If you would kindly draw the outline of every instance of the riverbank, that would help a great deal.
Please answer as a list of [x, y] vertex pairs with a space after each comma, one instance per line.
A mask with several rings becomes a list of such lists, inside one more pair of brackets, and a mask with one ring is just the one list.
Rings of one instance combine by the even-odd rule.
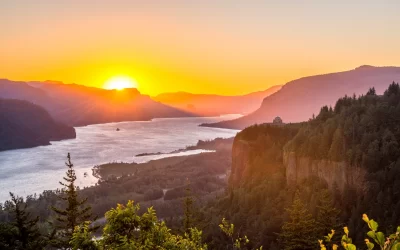
[[[194, 155], [176, 156], [163, 158], [142, 163], [130, 163], [116, 162], [99, 165], [94, 168], [95, 175], [99, 177], [99, 183], [94, 187], [90, 187], [82, 190], [82, 195], [88, 197], [95, 212], [101, 214], [110, 205], [129, 199], [133, 199], [145, 207], [150, 206], [154, 206], [160, 212], [160, 216], [164, 217], [175, 216], [181, 212], [181, 199], [186, 196], [186, 189], [190, 189], [193, 196], [197, 201], [202, 203], [214, 198], [224, 190], [227, 184], [231, 162], [231, 150], [233, 138], [226, 139], [219, 138], [208, 141], [199, 141], [196, 145], [185, 148], [192, 150], [208, 150], [212, 151]], [[91, 197], [97, 197], [95, 200]]]
[[[217, 153], [219, 155], [230, 156], [233, 140], [233, 138], [215, 138], [217, 139], [207, 141], [199, 140], [196, 145], [188, 146], [184, 149], [177, 150], [167, 153], [145, 153], [136, 155], [136, 157], [154, 156], [155, 155], [162, 156], [163, 158], [140, 163], [133, 162], [129, 163], [125, 162], [112, 162], [95, 166], [93, 169], [93, 175], [101, 181], [107, 180], [111, 178], [119, 178], [123, 176], [128, 176], [138, 174], [139, 169], [160, 168], [171, 166], [179, 167], [183, 162], [187, 161], [198, 160], [193, 166], [198, 167], [207, 161]], [[175, 154], [184, 153], [190, 153], [199, 150], [199, 154], [182, 155], [180, 156]], [[218, 172], [217, 175], [225, 174], [225, 172]]]

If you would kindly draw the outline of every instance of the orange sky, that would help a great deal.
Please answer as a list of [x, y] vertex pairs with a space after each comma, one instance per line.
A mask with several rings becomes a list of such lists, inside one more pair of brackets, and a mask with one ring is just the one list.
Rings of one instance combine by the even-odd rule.
[[1, 0], [0, 5], [0, 77], [15, 80], [58, 80], [68, 83], [76, 83], [100, 87], [111, 77], [118, 75], [133, 77], [139, 84], [139, 90], [143, 93], [153, 95], [164, 92], [185, 91], [197, 93], [240, 94], [260, 90], [307, 75], [346, 70], [365, 64], [400, 66], [399, 31], [400, 15], [395, 11], [400, 9], [398, 1], [348, 1], [331, 5], [320, 1], [307, 0], [300, 4], [296, 1], [255, 1], [250, 5], [240, 1], [199, 1], [196, 5], [173, 0], [167, 5], [162, 1], [131, 1], [117, 0], [111, 1], [45, 0], [41, 1], [27, 0]]

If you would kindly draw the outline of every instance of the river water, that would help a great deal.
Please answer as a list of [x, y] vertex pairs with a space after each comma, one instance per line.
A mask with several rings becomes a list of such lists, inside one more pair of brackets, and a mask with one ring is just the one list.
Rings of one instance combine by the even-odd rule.
[[[155, 155], [135, 157], [139, 153], [169, 152], [196, 144], [198, 140], [209, 140], [219, 137], [226, 138], [235, 136], [238, 131], [234, 130], [214, 128], [198, 127], [202, 123], [209, 123], [238, 117], [238, 114], [218, 117], [182, 118], [166, 118], [149, 121], [122, 122], [93, 125], [76, 128], [77, 138], [75, 139], [53, 142], [48, 146], [43, 146], [27, 149], [12, 150], [0, 152], [0, 202], [9, 198], [10, 191], [20, 196], [25, 196], [36, 193], [38, 194], [45, 190], [53, 190], [60, 187], [59, 182], [65, 174], [66, 168], [64, 164], [68, 152], [70, 153], [78, 177], [77, 184], [81, 187], [93, 185], [98, 181], [92, 174], [92, 166], [110, 162], [135, 162], [139, 163], [172, 155]], [[179, 153], [175, 155], [195, 154], [203, 151], [200, 150]], [[83, 177], [86, 171], [87, 176]]]

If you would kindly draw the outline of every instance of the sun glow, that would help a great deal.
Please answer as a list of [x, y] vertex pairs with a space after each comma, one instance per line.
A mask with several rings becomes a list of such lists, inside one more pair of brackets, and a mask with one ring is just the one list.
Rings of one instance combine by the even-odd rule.
[[137, 88], [138, 86], [137, 82], [133, 79], [129, 77], [125, 76], [115, 76], [117, 77], [113, 77], [106, 81], [105, 85], [104, 83], [104, 88], [112, 90], [110, 89], [122, 90], [126, 88]]

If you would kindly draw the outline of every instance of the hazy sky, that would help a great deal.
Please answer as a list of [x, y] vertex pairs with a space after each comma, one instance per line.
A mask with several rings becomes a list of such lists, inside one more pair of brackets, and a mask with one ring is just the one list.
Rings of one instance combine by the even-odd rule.
[[170, 1], [96, 0], [0, 0], [0, 77], [15, 80], [57, 80], [101, 87], [108, 78], [117, 75], [127, 75], [139, 81], [139, 90], [147, 95], [180, 90], [201, 93], [237, 94], [260, 90], [307, 75], [346, 70], [365, 64], [400, 66], [400, 0], [338, 0], [334, 1], [314, 0], [241, 1], [229, 0]]

